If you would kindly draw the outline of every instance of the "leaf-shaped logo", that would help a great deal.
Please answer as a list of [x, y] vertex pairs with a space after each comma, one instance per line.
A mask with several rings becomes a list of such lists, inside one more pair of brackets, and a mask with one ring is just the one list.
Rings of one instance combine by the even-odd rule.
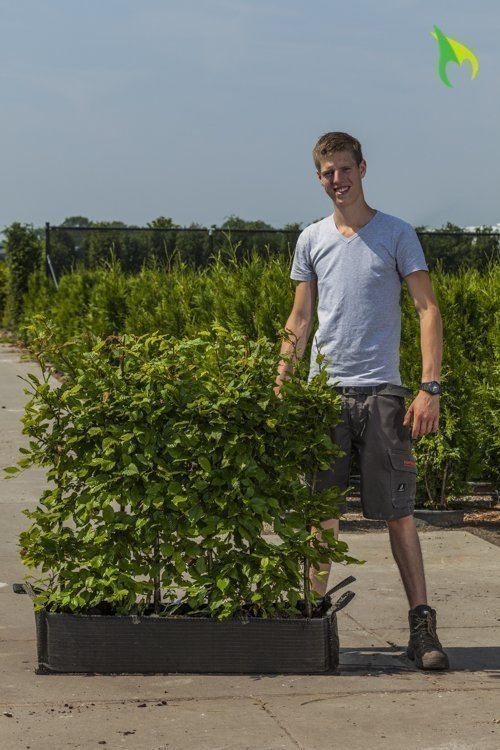
[[471, 79], [475, 78], [479, 70], [479, 63], [477, 58], [471, 50], [459, 42], [446, 36], [437, 26], [434, 26], [434, 32], [430, 33], [438, 41], [439, 51], [438, 73], [443, 83], [448, 87], [452, 87], [447, 75], [447, 67], [448, 63], [453, 62], [461, 66], [466, 61], [470, 62], [472, 69]]

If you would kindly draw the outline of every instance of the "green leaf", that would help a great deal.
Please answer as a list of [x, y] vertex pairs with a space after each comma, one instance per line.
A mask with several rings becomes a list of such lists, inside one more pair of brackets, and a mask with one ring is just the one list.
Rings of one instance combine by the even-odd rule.
[[107, 506], [103, 507], [102, 512], [103, 519], [108, 523], [109, 523], [114, 520], [114, 518], [115, 514], [113, 509], [111, 506], [107, 505]]
[[206, 457], [202, 456], [198, 458], [199, 465], [208, 472], [210, 472], [212, 468], [210, 462]]
[[122, 473], [127, 476], [132, 476], [137, 475], [140, 473], [139, 469], [136, 464], [131, 463], [124, 469], [123, 469]]
[[172, 503], [177, 507], [178, 507], [186, 503], [188, 500], [187, 496], [183, 495], [177, 495], [172, 498]]

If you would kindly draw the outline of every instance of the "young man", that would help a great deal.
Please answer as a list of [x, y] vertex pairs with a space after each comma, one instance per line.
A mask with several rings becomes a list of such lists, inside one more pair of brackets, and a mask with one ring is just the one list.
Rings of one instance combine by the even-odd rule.
[[[316, 360], [319, 347], [324, 356], [330, 383], [342, 396], [342, 422], [332, 430], [332, 438], [347, 454], [333, 462], [331, 468], [317, 475], [317, 489], [337, 485], [344, 489], [348, 486], [351, 450], [358, 452], [361, 475], [361, 499], [364, 517], [387, 521], [392, 552], [399, 569], [409, 603], [410, 636], [408, 654], [421, 669], [448, 669], [449, 663], [436, 634], [436, 612], [428, 605], [421, 549], [413, 517], [417, 468], [411, 450], [411, 440], [438, 430], [439, 415], [442, 324], [422, 248], [414, 230], [408, 223], [370, 207], [365, 201], [362, 182], [367, 170], [359, 141], [346, 133], [335, 132], [322, 135], [312, 153], [320, 182], [333, 204], [334, 214], [305, 228], [298, 239], [290, 277], [297, 281], [294, 305], [285, 327], [297, 337], [295, 347], [284, 341], [280, 354], [298, 358], [304, 353], [312, 328], [317, 298], [319, 324], [312, 345], [309, 380], [320, 370]], [[403, 279], [407, 285], [420, 319], [422, 370], [421, 388], [407, 410], [404, 399], [411, 392], [402, 386], [399, 370], [399, 354], [401, 321], [400, 294]], [[280, 385], [289, 376], [291, 366], [281, 361], [274, 393], [280, 396]], [[313, 587], [320, 596], [326, 591], [328, 569], [321, 580], [311, 573]], [[338, 533], [338, 521], [330, 518], [321, 525]]]

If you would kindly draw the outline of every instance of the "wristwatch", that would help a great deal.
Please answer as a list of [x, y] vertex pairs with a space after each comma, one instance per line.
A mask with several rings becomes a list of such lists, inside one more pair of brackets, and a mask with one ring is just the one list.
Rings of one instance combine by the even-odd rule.
[[420, 389], [432, 395], [439, 395], [442, 393], [442, 389], [440, 383], [436, 381], [431, 381], [427, 382], [420, 383]]

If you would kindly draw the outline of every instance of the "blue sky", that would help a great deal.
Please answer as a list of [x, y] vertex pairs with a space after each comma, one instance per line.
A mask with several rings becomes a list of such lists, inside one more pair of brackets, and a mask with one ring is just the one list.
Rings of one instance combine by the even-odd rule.
[[[329, 213], [332, 207], [316, 178], [310, 152], [319, 136], [329, 130], [347, 130], [361, 139], [368, 167], [364, 185], [368, 204], [418, 225], [441, 226], [448, 220], [463, 226], [500, 223], [499, 178], [500, 82], [500, 4], [496, 1], [391, 0], [342, 2], [319, 0], [140, 0], [0, 0], [1, 39], [0, 50], [1, 151], [0, 228], [17, 221], [40, 225], [77, 214], [96, 220], [118, 219], [139, 225], [163, 214], [180, 223], [220, 224], [228, 215], [265, 220], [277, 227], [296, 220], [304, 225]], [[453, 89], [446, 88], [437, 76], [437, 44], [430, 34], [434, 25], [475, 51], [480, 63], [479, 75], [471, 81], [469, 65], [447, 67]]]

